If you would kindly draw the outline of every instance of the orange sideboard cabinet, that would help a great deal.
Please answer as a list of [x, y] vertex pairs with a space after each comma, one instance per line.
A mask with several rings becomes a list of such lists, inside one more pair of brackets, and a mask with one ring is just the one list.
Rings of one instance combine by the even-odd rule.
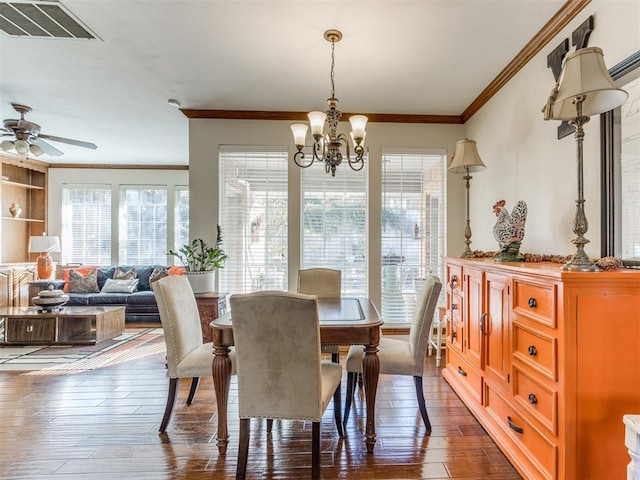
[[447, 336], [447, 361], [443, 376], [522, 475], [526, 479], [590, 480], [625, 480], [629, 457], [625, 445], [623, 415], [640, 412], [640, 271], [623, 269], [597, 272], [566, 272], [556, 263], [497, 263], [490, 259], [446, 258]]

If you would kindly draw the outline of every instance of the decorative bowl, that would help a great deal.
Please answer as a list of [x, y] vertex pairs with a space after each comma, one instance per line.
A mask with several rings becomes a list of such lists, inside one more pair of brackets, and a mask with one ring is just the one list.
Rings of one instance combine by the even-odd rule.
[[32, 303], [37, 306], [41, 307], [41, 311], [51, 311], [59, 308], [68, 302], [69, 296], [65, 294], [61, 294], [54, 296], [37, 296], [32, 298]]

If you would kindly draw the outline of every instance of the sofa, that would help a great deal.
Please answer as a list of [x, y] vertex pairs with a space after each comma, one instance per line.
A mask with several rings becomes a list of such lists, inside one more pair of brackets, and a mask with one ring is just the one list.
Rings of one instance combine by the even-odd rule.
[[125, 306], [125, 322], [150, 323], [161, 324], [157, 304], [150, 286], [151, 282], [170, 274], [182, 274], [184, 270], [180, 267], [170, 267], [159, 265], [143, 265], [127, 266], [114, 266], [87, 267], [83, 266], [58, 266], [56, 275], [58, 279], [52, 282], [54, 288], [63, 290], [70, 298], [65, 306]]

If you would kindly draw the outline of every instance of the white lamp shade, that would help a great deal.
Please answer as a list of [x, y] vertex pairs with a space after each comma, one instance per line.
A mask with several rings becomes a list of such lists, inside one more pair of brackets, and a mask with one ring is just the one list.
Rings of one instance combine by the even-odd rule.
[[487, 168], [478, 154], [476, 142], [474, 140], [464, 139], [457, 142], [456, 149], [451, 162], [448, 167], [448, 171], [454, 173], [462, 173], [479, 171]]
[[551, 118], [558, 120], [570, 120], [578, 116], [577, 105], [574, 101], [576, 97], [583, 96], [582, 111], [582, 116], [593, 116], [613, 109], [623, 104], [628, 96], [627, 92], [616, 86], [605, 65], [602, 50], [597, 47], [589, 47], [575, 51], [564, 58], [562, 71], [558, 81], [558, 89], [555, 99], [551, 105]]
[[31, 236], [29, 240], [28, 252], [45, 252], [49, 253], [56, 252], [60, 252], [60, 241], [58, 236], [48, 236], [44, 235], [42, 236]]
[[39, 145], [30, 145], [29, 149], [32, 154], [36, 156], [39, 156], [43, 154], [44, 152]]
[[14, 145], [15, 149], [18, 154], [24, 155], [28, 154], [29, 150], [29, 144], [24, 140], [15, 140]]
[[308, 116], [311, 128], [311, 134], [314, 136], [320, 136], [323, 134], [323, 130], [326, 118], [326, 113], [319, 111], [313, 111], [308, 114]]
[[290, 126], [294, 137], [294, 144], [298, 147], [303, 147], [306, 143], [306, 135], [308, 128], [308, 126], [304, 124], [294, 124]]
[[352, 129], [352, 137], [357, 144], [357, 139], [364, 139], [365, 134], [365, 130], [368, 119], [365, 115], [352, 115], [349, 119]]

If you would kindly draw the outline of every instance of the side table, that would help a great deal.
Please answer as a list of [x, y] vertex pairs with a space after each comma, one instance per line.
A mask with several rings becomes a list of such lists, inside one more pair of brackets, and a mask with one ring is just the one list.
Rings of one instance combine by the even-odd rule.
[[207, 343], [212, 341], [212, 329], [210, 324], [213, 320], [218, 318], [226, 313], [228, 308], [227, 301], [228, 292], [221, 293], [217, 292], [211, 292], [209, 293], [195, 294], [197, 304], [200, 317], [203, 338], [203, 342]]

